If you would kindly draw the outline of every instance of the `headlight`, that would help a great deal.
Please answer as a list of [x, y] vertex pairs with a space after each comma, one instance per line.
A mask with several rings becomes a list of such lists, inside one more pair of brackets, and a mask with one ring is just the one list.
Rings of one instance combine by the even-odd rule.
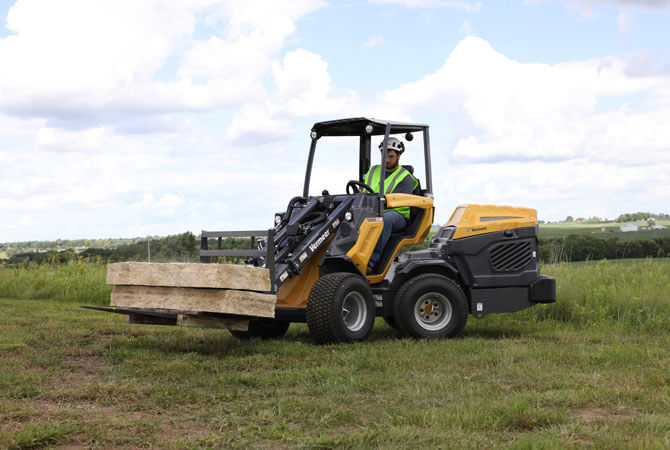
[[344, 216], [344, 219], [347, 221], [351, 221], [353, 218], [353, 214], [349, 211], [347, 211]]
[[281, 223], [282, 219], [281, 215], [277, 214], [276, 216], [275, 214], [274, 221], [275, 225], [279, 225]]
[[312, 138], [310, 139], [316, 139], [317, 137], [318, 136], [316, 131], [311, 131], [310, 137]]

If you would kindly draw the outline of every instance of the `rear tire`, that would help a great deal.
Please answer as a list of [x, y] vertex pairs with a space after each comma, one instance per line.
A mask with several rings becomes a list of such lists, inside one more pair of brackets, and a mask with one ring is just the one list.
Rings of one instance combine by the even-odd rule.
[[400, 288], [396, 296], [393, 306], [393, 318], [398, 327], [404, 334], [416, 338], [451, 338], [459, 336], [463, 331], [467, 322], [468, 308], [466, 298], [462, 290], [455, 282], [448, 278], [437, 274], [423, 274], [411, 279]]
[[231, 330], [230, 331], [233, 336], [241, 340], [248, 340], [254, 338], [259, 338], [264, 340], [280, 338], [284, 336], [290, 326], [290, 322], [267, 318], [261, 318], [257, 319], [249, 319], [249, 326], [247, 331]]
[[357, 274], [340, 272], [325, 275], [319, 278], [310, 291], [306, 309], [306, 320], [312, 338], [319, 344], [361, 341], [366, 339], [372, 330], [375, 318], [375, 311], [371, 290], [367, 281]]

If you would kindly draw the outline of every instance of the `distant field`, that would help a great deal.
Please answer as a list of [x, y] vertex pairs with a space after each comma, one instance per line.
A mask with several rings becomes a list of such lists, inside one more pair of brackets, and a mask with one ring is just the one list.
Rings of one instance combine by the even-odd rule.
[[[4, 281], [21, 276], [13, 295], [20, 294], [19, 285], [34, 282], [33, 295], [58, 295], [41, 300], [0, 297], [3, 320], [0, 329], [0, 448], [386, 448], [668, 448], [670, 429], [670, 260], [650, 259], [562, 264], [544, 267], [544, 272], [557, 278], [558, 301], [513, 314], [492, 315], [480, 320], [470, 318], [463, 339], [420, 341], [402, 338], [378, 318], [370, 340], [359, 344], [316, 346], [311, 342], [305, 324], [293, 324], [283, 340], [238, 342], [226, 331], [125, 324], [122, 316], [77, 308], [89, 289], [97, 304], [103, 304], [99, 293], [104, 285], [103, 267], [76, 264], [45, 276], [28, 273], [29, 269], [4, 269]], [[87, 281], [74, 287], [69, 281], [79, 270]], [[66, 279], [54, 289], [37, 290], [42, 284], [54, 284], [58, 278]]]
[[[576, 222], [568, 223], [568, 222], [545, 224], [539, 224], [540, 238], [564, 237], [572, 234], [583, 235], [587, 235], [598, 238], [639, 239], [652, 239], [670, 237], [670, 220], [657, 220], [656, 224], [666, 226], [666, 230], [645, 230], [634, 232], [624, 232], [620, 231], [621, 223], [605, 223], [591, 224]], [[647, 222], [630, 222], [642, 227], [647, 227]], [[605, 232], [601, 232], [604, 227]]]

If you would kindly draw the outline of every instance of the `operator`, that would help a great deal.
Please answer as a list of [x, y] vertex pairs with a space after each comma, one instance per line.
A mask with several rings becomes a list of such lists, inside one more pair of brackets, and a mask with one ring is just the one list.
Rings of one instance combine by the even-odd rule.
[[[394, 136], [388, 139], [385, 167], [384, 194], [397, 193], [412, 194], [419, 183], [408, 170], [399, 164], [399, 159], [405, 148], [403, 143]], [[367, 276], [374, 273], [375, 268], [381, 257], [383, 250], [391, 235], [395, 231], [399, 231], [406, 227], [410, 214], [410, 207], [396, 207], [398, 208], [385, 209], [383, 213], [383, 230], [369, 261], [366, 272]], [[380, 165], [373, 165], [368, 171], [365, 177], [365, 183], [372, 188], [375, 193], [379, 193], [380, 177]], [[383, 141], [378, 147], [383, 151]]]

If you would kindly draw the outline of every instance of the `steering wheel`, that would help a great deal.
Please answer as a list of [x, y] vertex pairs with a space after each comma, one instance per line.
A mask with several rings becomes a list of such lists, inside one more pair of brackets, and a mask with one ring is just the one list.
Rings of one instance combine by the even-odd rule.
[[350, 195], [356, 193], [356, 190], [362, 191], [364, 189], [366, 190], [370, 193], [374, 193], [373, 189], [368, 185], [364, 183], [357, 180], [351, 180], [347, 183], [346, 188], [346, 193]]

